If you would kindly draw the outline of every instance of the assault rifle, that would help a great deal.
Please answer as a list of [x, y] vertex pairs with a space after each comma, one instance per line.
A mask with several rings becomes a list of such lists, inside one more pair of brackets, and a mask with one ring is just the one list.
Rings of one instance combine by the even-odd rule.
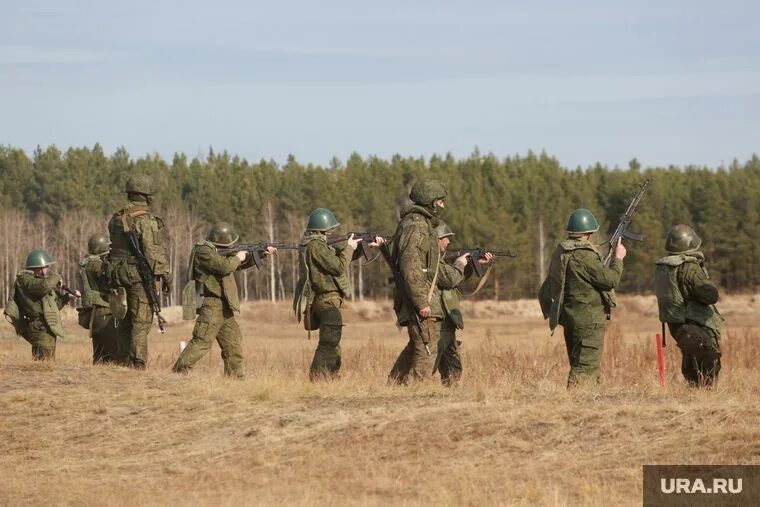
[[329, 234], [326, 235], [327, 244], [332, 245], [346, 240], [353, 234], [354, 238], [360, 239], [359, 248], [361, 248], [363, 255], [367, 261], [371, 260], [369, 256], [369, 243], [375, 242], [378, 237], [382, 237], [387, 241], [391, 240], [391, 236], [387, 236], [379, 233], [363, 231], [358, 232], [354, 231], [343, 235]]
[[66, 286], [61, 284], [58, 287], [59, 290], [64, 293], [75, 297], [76, 298], [81, 298], [81, 293]]
[[469, 253], [467, 261], [469, 266], [471, 266], [475, 274], [479, 277], [483, 276], [483, 265], [479, 261], [485, 258], [485, 254], [489, 252], [495, 257], [506, 257], [513, 258], [518, 256], [509, 251], [495, 251], [477, 247], [475, 248], [463, 248], [450, 250], [446, 250], [443, 256], [445, 260], [452, 260]]
[[157, 322], [161, 333], [163, 334], [166, 321], [161, 314], [161, 304], [157, 284], [160, 278], [155, 275], [146, 257], [140, 244], [140, 239], [137, 231], [133, 228], [129, 228], [127, 232], [130, 239], [130, 243], [135, 257], [137, 261], [137, 266], [141, 281], [153, 314], [157, 316]]
[[273, 247], [279, 250], [293, 250], [297, 251], [299, 249], [298, 245], [279, 243], [262, 242], [254, 244], [242, 243], [229, 247], [218, 249], [218, 253], [222, 255], [230, 255], [242, 251], [248, 253], [248, 259], [244, 262], [243, 268], [255, 266], [258, 269], [262, 269], [264, 262], [264, 253], [268, 247]]
[[617, 227], [615, 231], [608, 241], [609, 250], [607, 255], [604, 260], [604, 265], [609, 266], [612, 260], [617, 243], [621, 238], [625, 238], [640, 242], [644, 240], [644, 236], [633, 232], [627, 229], [637, 208], [646, 188], [651, 180], [647, 179], [639, 186], [639, 190], [630, 203], [625, 213], [621, 216]]
[[393, 262], [387, 242], [380, 246], [380, 252], [392, 272], [394, 284], [404, 303], [408, 309], [410, 319], [409, 326], [414, 325], [417, 329], [423, 342], [427, 355], [430, 356], [431, 354], [429, 346], [429, 338], [423, 330], [422, 323], [420, 318], [399, 268], [398, 265]]

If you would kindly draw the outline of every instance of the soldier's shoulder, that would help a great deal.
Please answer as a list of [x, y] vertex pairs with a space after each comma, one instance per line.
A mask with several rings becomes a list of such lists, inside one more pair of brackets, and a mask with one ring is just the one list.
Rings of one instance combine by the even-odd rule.
[[576, 262], [582, 265], [590, 265], [597, 264], [601, 263], [601, 259], [599, 253], [595, 250], [591, 248], [579, 248], [571, 252], [571, 259]]

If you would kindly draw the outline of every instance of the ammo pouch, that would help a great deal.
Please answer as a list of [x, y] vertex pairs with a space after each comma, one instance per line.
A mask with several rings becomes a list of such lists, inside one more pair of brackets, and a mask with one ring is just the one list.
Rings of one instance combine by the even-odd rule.
[[115, 321], [121, 321], [126, 317], [128, 308], [127, 305], [126, 289], [123, 287], [117, 287], [110, 290], [108, 294], [108, 301], [111, 312]]
[[714, 349], [712, 342], [712, 336], [709, 330], [693, 323], [686, 323], [680, 327], [674, 337], [677, 344], [684, 354], [692, 355], [706, 352]]
[[81, 307], [77, 308], [78, 316], [78, 325], [85, 329], [90, 329], [91, 325], [92, 318], [94, 311], [94, 307], [86, 308]]
[[314, 330], [318, 330], [320, 326], [320, 320], [317, 314], [313, 312], [313, 303], [307, 303], [304, 310], [303, 315], [303, 321], [304, 329], [308, 331]]

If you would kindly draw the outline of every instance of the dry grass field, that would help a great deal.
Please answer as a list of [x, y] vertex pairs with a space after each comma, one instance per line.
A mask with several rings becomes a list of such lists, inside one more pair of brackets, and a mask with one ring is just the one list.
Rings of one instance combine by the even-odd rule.
[[660, 388], [656, 376], [654, 335], [659, 329], [653, 297], [624, 297], [608, 329], [601, 387], [565, 390], [567, 368], [561, 331], [551, 338], [534, 301], [484, 302], [465, 306], [464, 354], [465, 378], [459, 387], [447, 390], [435, 382], [407, 387], [386, 387], [385, 376], [407, 339], [393, 325], [387, 302], [348, 303], [343, 344], [344, 366], [340, 381], [309, 383], [307, 373], [316, 338], [308, 341], [289, 313], [288, 305], [254, 304], [245, 307], [241, 318], [248, 376], [243, 380], [224, 379], [217, 345], [188, 377], [169, 373], [181, 339], [189, 339], [193, 323], [179, 321], [180, 309], [167, 309], [170, 326], [162, 337], [156, 328], [151, 336], [149, 369], [145, 372], [89, 364], [91, 347], [84, 331], [76, 327], [72, 310], [66, 316], [67, 339], [59, 342], [56, 363], [34, 363], [27, 343], [14, 337], [6, 323], [0, 338], [0, 504], [7, 505], [531, 505], [640, 505], [642, 464], [760, 464], [760, 376], [755, 365], [760, 359], [758, 301], [749, 296], [734, 296], [721, 304], [728, 321], [721, 381], [713, 391], [687, 389], [679, 375], [679, 352], [671, 340], [667, 350], [668, 386]]

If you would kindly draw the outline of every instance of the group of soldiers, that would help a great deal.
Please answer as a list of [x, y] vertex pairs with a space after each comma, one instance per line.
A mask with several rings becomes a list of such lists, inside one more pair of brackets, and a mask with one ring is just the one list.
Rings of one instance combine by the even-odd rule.
[[[415, 182], [409, 196], [411, 202], [402, 212], [395, 233], [389, 238], [374, 234], [370, 242], [348, 234], [343, 242], [328, 242], [328, 234], [340, 225], [334, 214], [324, 207], [311, 211], [299, 249], [299, 274], [293, 308], [306, 329], [319, 331], [319, 339], [310, 368], [311, 380], [337, 378], [341, 367], [342, 306], [349, 287], [347, 268], [367, 248], [379, 248], [395, 275], [394, 308], [398, 324], [407, 328], [409, 340], [390, 370], [388, 383], [399, 384], [426, 379], [438, 372], [444, 385], [456, 384], [463, 372], [456, 331], [463, 328], [459, 286], [475, 272], [467, 253], [450, 260], [444, 254], [455, 233], [439, 218], [446, 205], [447, 188], [436, 180]], [[148, 334], [154, 321], [155, 287], [172, 290], [163, 221], [151, 211], [153, 188], [150, 177], [134, 174], [126, 184], [128, 204], [113, 215], [108, 224], [108, 234], [94, 234], [88, 242], [88, 256], [78, 264], [82, 292], [63, 287], [60, 275], [52, 273], [53, 258], [43, 250], [31, 251], [4, 312], [21, 336], [30, 342], [34, 359], [54, 359], [56, 339], [64, 335], [58, 310], [80, 296], [79, 323], [91, 332], [94, 363], [114, 363], [143, 370], [148, 359]], [[614, 259], [607, 267], [590, 238], [600, 227], [590, 210], [580, 209], [571, 212], [567, 225], [568, 238], [559, 244], [552, 257], [549, 274], [539, 290], [539, 302], [552, 332], [558, 324], [563, 327], [570, 370], [567, 384], [572, 387], [585, 380], [598, 381], [606, 322], [615, 303], [613, 290], [620, 282], [626, 250], [620, 241], [614, 248]], [[690, 226], [678, 225], [669, 230], [665, 247], [667, 253], [655, 266], [655, 287], [661, 321], [668, 326], [683, 354], [682, 373], [691, 385], [711, 385], [720, 371], [720, 339], [724, 321], [715, 308], [719, 293], [704, 269], [704, 256], [699, 250], [701, 241]], [[187, 272], [199, 300], [192, 337], [174, 364], [173, 372], [186, 373], [218, 342], [226, 376], [243, 377], [242, 333], [234, 317], [241, 309], [234, 272], [254, 266], [251, 252], [234, 248], [240, 237], [230, 223], [214, 223], [205, 240], [194, 245]], [[475, 262], [488, 265], [495, 259], [489, 251]], [[265, 246], [259, 254], [266, 256], [277, 253], [273, 246]], [[145, 280], [144, 265], [148, 265], [150, 280]]]

